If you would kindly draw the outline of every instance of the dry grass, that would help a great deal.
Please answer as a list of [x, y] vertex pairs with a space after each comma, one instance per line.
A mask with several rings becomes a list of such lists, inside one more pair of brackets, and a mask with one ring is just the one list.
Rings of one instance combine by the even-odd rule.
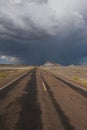
[[0, 78], [5, 77], [6, 77], [6, 74], [2, 73], [0, 73]]
[[79, 77], [78, 76], [74, 76], [73, 79], [77, 81], [79, 81]]
[[73, 80], [86, 86], [87, 86], [87, 66], [65, 66], [67, 67], [62, 66], [60, 67], [46, 67], [45, 69], [49, 70], [56, 73], [57, 74], [67, 78]]
[[3, 70], [1, 71], [0, 72], [0, 78], [4, 78], [8, 76], [17, 72], [17, 70]]

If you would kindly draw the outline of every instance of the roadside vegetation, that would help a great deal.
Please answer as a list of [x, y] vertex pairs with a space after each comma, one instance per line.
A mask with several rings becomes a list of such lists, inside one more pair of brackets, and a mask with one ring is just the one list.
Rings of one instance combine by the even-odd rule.
[[16, 75], [15, 74], [24, 72], [24, 70], [20, 69], [21, 70], [15, 69], [11, 70], [0, 70], [0, 79], [2, 79], [10, 76], [11, 77], [12, 75]]
[[76, 82], [84, 85], [87, 86], [87, 66], [76, 66], [72, 65], [70, 66], [62, 66], [54, 67], [56, 66], [52, 67], [43, 67], [46, 69], [56, 73], [57, 74], [62, 76], [71, 80], [74, 80]]
[[9, 70], [5, 70], [7, 71], [0, 71], [0, 78], [3, 78], [8, 76], [8, 75], [13, 73], [13, 71]]
[[1, 72], [0, 74], [0, 78], [5, 77], [6, 77], [6, 74]]
[[87, 79], [85, 79], [79, 78], [78, 80], [74, 79], [77, 81], [80, 83], [81, 83], [86, 86], [87, 86]]

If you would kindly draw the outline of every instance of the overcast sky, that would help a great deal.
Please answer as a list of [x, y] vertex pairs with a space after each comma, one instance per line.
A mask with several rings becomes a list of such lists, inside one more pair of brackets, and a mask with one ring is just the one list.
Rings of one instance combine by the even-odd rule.
[[86, 0], [0, 0], [0, 63], [20, 63], [29, 64], [31, 65], [42, 64], [48, 61], [56, 62], [64, 65], [75, 64], [87, 64], [87, 4]]

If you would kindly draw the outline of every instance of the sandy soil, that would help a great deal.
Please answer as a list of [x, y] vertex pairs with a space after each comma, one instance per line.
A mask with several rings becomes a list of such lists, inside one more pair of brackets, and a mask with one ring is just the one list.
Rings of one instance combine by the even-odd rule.
[[24, 76], [13, 84], [9, 86], [1, 91], [0, 92], [0, 130], [86, 130], [87, 128], [87, 98], [80, 93], [79, 92], [63, 82], [62, 82], [57, 78], [49, 73], [38, 68], [39, 69], [34, 69], [30, 71], [27, 75]]

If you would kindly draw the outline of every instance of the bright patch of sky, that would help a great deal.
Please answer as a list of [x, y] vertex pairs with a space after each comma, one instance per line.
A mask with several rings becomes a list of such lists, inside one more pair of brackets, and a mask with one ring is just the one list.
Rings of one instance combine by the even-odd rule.
[[9, 56], [2, 55], [1, 57], [0, 55], [0, 64], [15, 64], [19, 63], [19, 62], [18, 58]]

